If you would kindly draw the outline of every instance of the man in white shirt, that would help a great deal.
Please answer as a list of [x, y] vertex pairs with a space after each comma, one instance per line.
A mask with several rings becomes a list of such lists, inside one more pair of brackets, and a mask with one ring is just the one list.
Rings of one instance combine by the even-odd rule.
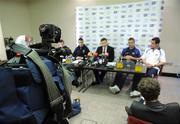
[[151, 44], [151, 48], [147, 48], [144, 53], [142, 57], [141, 58], [147, 67], [148, 68], [147, 72], [147, 76], [152, 77], [153, 77], [159, 73], [160, 67], [161, 66], [165, 64], [166, 62], [166, 58], [164, 50], [160, 48], [159, 43], [160, 45], [160, 39], [157, 37], [156, 37], [152, 39]]
[[[160, 67], [164, 65], [166, 62], [166, 58], [164, 50], [160, 48], [159, 43], [160, 45], [160, 39], [158, 37], [154, 37], [153, 39], [152, 37], [151, 44], [151, 48], [147, 48], [144, 53], [141, 57], [141, 60], [142, 58], [144, 64], [146, 65], [147, 69], [146, 76], [148, 77], [152, 77], [152, 78], [157, 75], [158, 75], [159, 71], [160, 71]], [[141, 76], [136, 74], [137, 75], [134, 75], [132, 87], [132, 92], [130, 94], [131, 97], [140, 95], [140, 94], [137, 90], [136, 92], [137, 86], [142, 77]]]

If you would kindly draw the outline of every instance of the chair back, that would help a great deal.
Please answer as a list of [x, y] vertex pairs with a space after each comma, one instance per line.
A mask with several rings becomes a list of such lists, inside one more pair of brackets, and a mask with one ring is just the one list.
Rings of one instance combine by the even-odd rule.
[[137, 118], [133, 116], [128, 116], [128, 124], [153, 124], [153, 123], [142, 120]]

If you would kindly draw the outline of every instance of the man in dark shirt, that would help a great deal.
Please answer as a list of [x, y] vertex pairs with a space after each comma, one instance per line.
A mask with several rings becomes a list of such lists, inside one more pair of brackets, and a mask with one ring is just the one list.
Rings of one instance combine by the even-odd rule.
[[[114, 48], [108, 45], [108, 40], [106, 38], [102, 38], [100, 42], [101, 46], [97, 48], [96, 52], [100, 58], [102, 56], [100, 55], [105, 55], [106, 57], [108, 62], [112, 62], [114, 59]], [[96, 79], [95, 83], [94, 81], [92, 85], [94, 85], [99, 84], [103, 82], [103, 79], [107, 71], [102, 71], [94, 70], [94, 74]]]
[[58, 48], [56, 48], [57, 53], [59, 50], [59, 53], [65, 57], [71, 55], [72, 54], [71, 49], [64, 44], [64, 40], [60, 40], [58, 43]]
[[[128, 41], [128, 45], [130, 45], [126, 48], [124, 48], [121, 54], [122, 58], [120, 59], [123, 59], [134, 62], [135, 64], [137, 59], [138, 60], [141, 55], [140, 52], [140, 50], [135, 47], [135, 39], [133, 38], [129, 38]], [[119, 93], [123, 86], [125, 82], [127, 75], [125, 74], [120, 73], [122, 72], [117, 72], [116, 77], [115, 75], [115, 79], [113, 85], [114, 86], [110, 86], [109, 89], [112, 93], [117, 94], [115, 93]]]
[[[78, 47], [76, 47], [73, 53], [73, 57], [77, 60], [81, 60], [85, 59], [85, 58], [90, 51], [86, 45], [84, 44], [84, 40], [81, 38], [79, 38], [78, 43], [79, 43]], [[75, 71], [75, 77], [76, 75], [74, 82], [73, 80], [73, 85], [78, 86], [82, 83], [80, 83], [79, 84], [78, 79], [81, 75], [81, 71], [82, 70], [78, 69], [73, 70]]]
[[78, 43], [79, 43], [78, 47], [76, 47], [73, 53], [73, 57], [75, 57], [75, 59], [81, 59], [85, 58], [90, 51], [86, 45], [84, 44], [84, 40], [81, 38], [79, 38]]
[[126, 106], [125, 109], [128, 114], [129, 115], [133, 116], [142, 120], [150, 122], [154, 124], [180, 124], [180, 107], [178, 103], [173, 103], [163, 104], [158, 101], [158, 97], [160, 94], [160, 85], [158, 81], [158, 80], [149, 77], [147, 78], [143, 78], [138, 85], [138, 89], [144, 99], [139, 101], [141, 102], [135, 101], [131, 104], [130, 108]]

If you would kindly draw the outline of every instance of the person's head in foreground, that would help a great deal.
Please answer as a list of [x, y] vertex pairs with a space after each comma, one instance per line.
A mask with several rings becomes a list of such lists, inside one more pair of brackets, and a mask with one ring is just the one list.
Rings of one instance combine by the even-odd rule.
[[[125, 109], [129, 116], [132, 116], [141, 121], [146, 121], [150, 122], [154, 124], [180, 124], [180, 107], [178, 103], [177, 102], [173, 102], [165, 104], [163, 104], [158, 101], [158, 97], [160, 94], [160, 85], [158, 81], [158, 80], [151, 78], [143, 78], [138, 85], [138, 89], [141, 93], [145, 100], [145, 104], [144, 105], [144, 101], [134, 101], [131, 105], [132, 106], [128, 107], [126, 105]], [[130, 120], [127, 121], [130, 122]], [[141, 103], [143, 102], [143, 104]]]
[[102, 38], [100, 41], [100, 45], [103, 47], [109, 46], [108, 45], [108, 40], [106, 38]]
[[144, 98], [146, 102], [155, 101], [157, 101], [158, 97], [160, 94], [160, 85], [158, 81], [158, 80], [151, 78], [143, 78], [138, 85], [138, 89], [141, 94]]

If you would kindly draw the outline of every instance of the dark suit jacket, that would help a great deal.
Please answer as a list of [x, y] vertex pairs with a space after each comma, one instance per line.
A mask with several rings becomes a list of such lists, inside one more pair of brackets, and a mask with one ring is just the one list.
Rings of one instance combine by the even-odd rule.
[[[108, 62], [110, 62], [114, 61], [114, 48], [110, 46], [107, 46], [107, 51], [109, 54], [108, 58], [107, 56]], [[99, 54], [97, 55], [102, 54], [102, 46], [98, 47], [96, 51], [96, 52]]]
[[135, 101], [134, 101], [128, 111], [128, 114], [131, 115], [132, 115], [140, 119], [151, 122], [154, 124], [180, 124], [180, 107], [178, 103], [161, 104], [160, 102], [150, 102], [145, 105], [139, 102]]

